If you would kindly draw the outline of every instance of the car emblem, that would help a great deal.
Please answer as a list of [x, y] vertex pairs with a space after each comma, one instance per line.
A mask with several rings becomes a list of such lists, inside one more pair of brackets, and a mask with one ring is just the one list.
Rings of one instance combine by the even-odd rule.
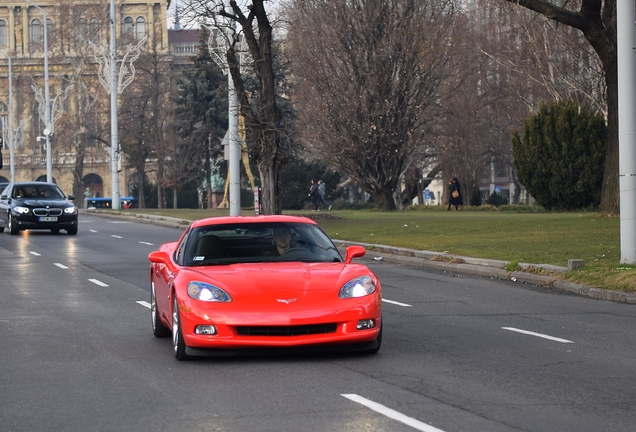
[[291, 298], [293, 299], [277, 299], [278, 302], [282, 303], [289, 304], [296, 301], [297, 299], [295, 298]]

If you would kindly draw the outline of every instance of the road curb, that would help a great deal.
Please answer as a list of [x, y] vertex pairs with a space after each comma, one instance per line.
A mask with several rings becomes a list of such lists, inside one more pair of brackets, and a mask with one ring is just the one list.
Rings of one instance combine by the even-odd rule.
[[[632, 294], [592, 287], [562, 280], [557, 277], [541, 275], [520, 271], [509, 271], [505, 269], [509, 261], [478, 258], [453, 255], [443, 252], [410, 249], [391, 246], [340, 240], [333, 239], [334, 243], [339, 247], [344, 248], [351, 245], [360, 245], [366, 248], [368, 256], [395, 263], [443, 270], [447, 271], [513, 281], [538, 286], [549, 287], [560, 291], [597, 299], [632, 304], [636, 304], [636, 294]], [[125, 220], [132, 222], [153, 224], [181, 229], [185, 229], [193, 222], [188, 220], [156, 215], [135, 214], [113, 210], [84, 209], [80, 211], [97, 216]], [[566, 273], [569, 268], [544, 264], [518, 263], [521, 268], [528, 269], [542, 269], [554, 273]], [[444, 258], [449, 261], [435, 261], [431, 259], [438, 257]]]

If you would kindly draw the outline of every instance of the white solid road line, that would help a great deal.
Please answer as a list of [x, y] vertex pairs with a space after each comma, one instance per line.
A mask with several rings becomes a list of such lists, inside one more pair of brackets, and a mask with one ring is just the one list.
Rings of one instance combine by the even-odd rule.
[[407, 307], [412, 307], [412, 305], [407, 304], [395, 301], [384, 299], [382, 299], [382, 301], [388, 303], [400, 306]]
[[104, 287], [108, 287], [109, 285], [96, 279], [87, 279], [91, 282], [97, 285]]
[[139, 301], [135, 302], [137, 303], [149, 309], [150, 309], [151, 306], [150, 303], [149, 303], [145, 301]]
[[40, 256], [42, 255], [38, 253], [33, 251], [30, 251], [29, 253], [35, 256]]
[[62, 269], [67, 269], [70, 268], [60, 263], [54, 263], [54, 265]]
[[417, 430], [425, 432], [443, 432], [442, 430], [434, 427], [398, 412], [394, 410], [355, 394], [341, 394], [341, 396], [363, 405], [385, 416], [398, 421]]
[[572, 341], [547, 335], [533, 332], [525, 330], [509, 327], [502, 327], [502, 329], [506, 330], [520, 333], [534, 336], [554, 341], [562, 343], [575, 343]]

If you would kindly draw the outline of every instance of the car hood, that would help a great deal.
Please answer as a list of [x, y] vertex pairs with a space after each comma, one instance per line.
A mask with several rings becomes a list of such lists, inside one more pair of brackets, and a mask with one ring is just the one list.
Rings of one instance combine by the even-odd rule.
[[291, 263], [246, 264], [240, 264], [189, 269], [184, 284], [192, 280], [196, 280], [211, 283], [227, 291], [235, 301], [240, 299], [242, 303], [261, 302], [267, 300], [313, 299], [317, 300], [324, 299], [327, 292], [333, 292], [337, 293], [344, 283], [360, 275], [369, 275], [370, 271], [363, 265], [340, 263], [305, 263], [293, 262]]
[[53, 208], [58, 207], [65, 207], [69, 205], [68, 201], [60, 199], [27, 199], [21, 201], [23, 205], [34, 207], [42, 207], [44, 208], [49, 207]]

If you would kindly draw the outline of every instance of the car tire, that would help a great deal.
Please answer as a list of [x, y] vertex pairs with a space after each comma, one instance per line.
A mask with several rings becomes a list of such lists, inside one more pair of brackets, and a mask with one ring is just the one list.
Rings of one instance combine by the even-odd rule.
[[78, 229], [77, 227], [73, 227], [71, 228], [67, 228], [66, 230], [69, 235], [76, 235], [78, 231]]
[[12, 215], [10, 214], [9, 213], [8, 220], [9, 230], [11, 235], [15, 235], [19, 234], [19, 230], [20, 231], [18, 227], [15, 223]]
[[186, 346], [183, 337], [180, 322], [180, 316], [178, 308], [178, 302], [175, 294], [173, 293], [172, 323], [173, 347], [176, 359], [181, 361], [190, 359], [190, 356], [186, 352]]
[[0, 227], [0, 233], [3, 233], [5, 229], [4, 227]]
[[155, 337], [160, 338], [168, 337], [171, 333], [170, 329], [169, 329], [164, 325], [159, 317], [159, 314], [157, 309], [156, 296], [155, 286], [154, 279], [154, 274], [151, 283], [151, 295], [150, 304], [152, 324], [153, 333]]
[[378, 336], [375, 342], [376, 345], [371, 349], [366, 352], [370, 354], [374, 354], [378, 353], [381, 347], [382, 341], [382, 337], [383, 327], [381, 326]]

